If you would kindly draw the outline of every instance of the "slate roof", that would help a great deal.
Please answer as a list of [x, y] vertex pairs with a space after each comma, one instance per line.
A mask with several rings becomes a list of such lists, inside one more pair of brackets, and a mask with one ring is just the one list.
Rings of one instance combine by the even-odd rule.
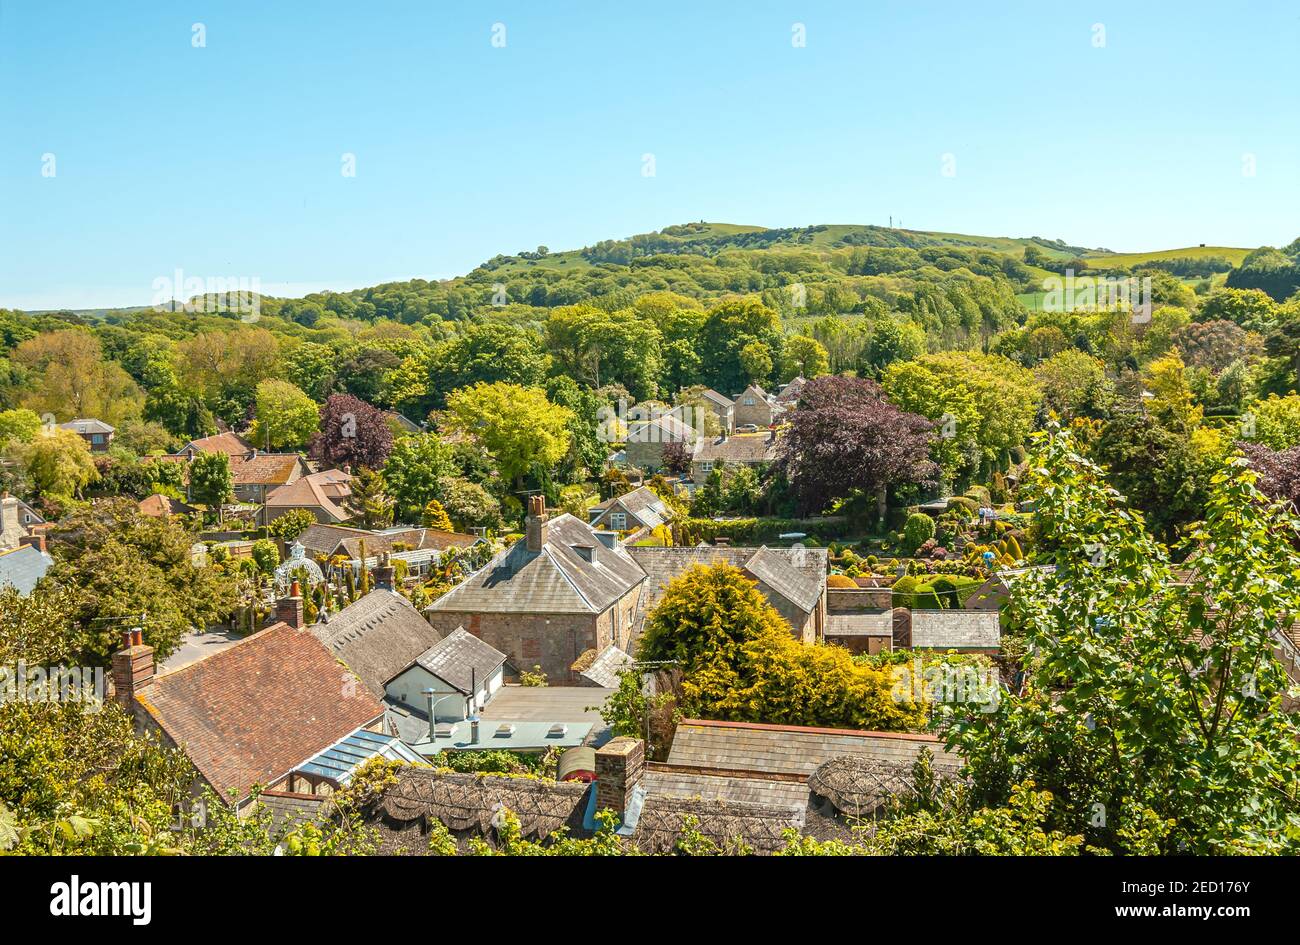
[[692, 462], [718, 462], [752, 464], [775, 461], [777, 454], [777, 440], [769, 430], [755, 433], [743, 433], [706, 440], [697, 440], [692, 456]]
[[647, 486], [641, 486], [621, 496], [611, 498], [588, 509], [593, 526], [607, 520], [609, 512], [623, 510], [640, 525], [653, 528], [665, 523], [669, 515], [668, 509], [662, 498]]
[[715, 774], [667, 765], [647, 767], [642, 781], [648, 793], [681, 798], [695, 798], [792, 808], [800, 811], [807, 806], [809, 791], [806, 781], [801, 778], [775, 778], [749, 777]]
[[[709, 565], [721, 562], [743, 569], [762, 548], [704, 545], [692, 547], [626, 547], [626, 551], [646, 574], [646, 582], [632, 621], [633, 635], [640, 635], [646, 617], [662, 597], [667, 584], [696, 564]], [[828, 557], [827, 549], [813, 549], [796, 546], [784, 549], [767, 549], [772, 555], [783, 558], [799, 576], [797, 584], [787, 589], [801, 601], [817, 600], [824, 591]], [[786, 571], [774, 566], [770, 569], [774, 578], [779, 572], [782, 583], [788, 583], [792, 580]], [[766, 571], [767, 561], [759, 561]]]
[[11, 585], [23, 596], [29, 595], [34, 589], [37, 583], [53, 564], [53, 559], [46, 553], [31, 545], [21, 544], [14, 548], [0, 552], [0, 588]]
[[807, 381], [801, 376], [797, 376], [788, 382], [775, 397], [776, 402], [782, 404], [789, 404], [797, 401]]
[[828, 613], [827, 617], [826, 636], [877, 636], [893, 638], [893, 613], [891, 609], [873, 612], [837, 613]]
[[[524, 538], [495, 556], [488, 564], [430, 605], [429, 610], [463, 613], [601, 613], [636, 587], [645, 576], [623, 547], [606, 548], [591, 527], [568, 514], [563, 514], [547, 522], [547, 540], [540, 552], [529, 552]], [[587, 561], [574, 547], [595, 549], [595, 561]]]
[[114, 427], [100, 420], [93, 418], [79, 418], [59, 425], [63, 429], [72, 430], [82, 435], [91, 434], [108, 434], [116, 432]]
[[382, 699], [385, 684], [440, 640], [441, 636], [401, 594], [377, 587], [344, 609], [309, 627], [313, 635], [357, 675], [371, 693]]
[[158, 677], [136, 693], [136, 700], [187, 755], [207, 782], [232, 803], [245, 797], [255, 784], [272, 784], [310, 757], [383, 716], [383, 707], [310, 633], [279, 622], [197, 662]]
[[701, 392], [700, 396], [714, 405], [724, 409], [733, 407], [733, 400], [720, 393], [710, 388]]
[[580, 676], [595, 686], [615, 690], [619, 685], [619, 673], [633, 662], [632, 657], [615, 645], [609, 644], [595, 656], [587, 666], [580, 671]]
[[910, 765], [924, 748], [932, 752], [935, 771], [950, 773], [960, 768], [960, 758], [945, 749], [942, 742], [933, 735], [816, 728], [687, 719], [678, 724], [668, 759], [668, 765], [747, 772], [809, 776], [823, 763], [831, 758], [845, 755], [881, 762]]
[[1000, 624], [998, 611], [952, 610], [912, 610], [911, 615], [911, 646], [915, 648], [936, 649], [997, 649], [1000, 645]]
[[688, 441], [695, 436], [696, 431], [677, 417], [670, 415], [663, 415], [655, 419], [630, 424], [626, 440], [629, 443], [650, 442], [655, 443], [678, 442]]
[[467, 696], [472, 695], [472, 686], [475, 679], [481, 685], [506, 662], [506, 655], [462, 628], [458, 628], [416, 658], [414, 663]]
[[745, 563], [743, 569], [751, 576], [793, 604], [805, 614], [811, 614], [824, 592], [824, 570], [814, 579], [793, 566], [790, 555], [762, 546]]

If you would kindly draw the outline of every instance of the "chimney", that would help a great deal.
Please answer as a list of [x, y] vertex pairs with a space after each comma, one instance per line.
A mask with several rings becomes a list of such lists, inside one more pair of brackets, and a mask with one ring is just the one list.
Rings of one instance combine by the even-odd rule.
[[276, 602], [275, 613], [276, 620], [287, 624], [295, 629], [301, 629], [304, 624], [304, 606], [301, 589], [298, 580], [293, 580], [288, 596], [280, 599]]
[[43, 553], [47, 552], [46, 537], [43, 533], [39, 533], [20, 537], [20, 544], [29, 545], [36, 548]]
[[390, 592], [394, 590], [395, 576], [395, 569], [391, 562], [390, 555], [386, 552], [379, 558], [379, 563], [374, 572], [375, 586]]
[[529, 496], [525, 538], [527, 551], [536, 553], [540, 552], [546, 543], [548, 536], [547, 517], [544, 498], [540, 495]]
[[18, 547], [26, 531], [21, 524], [19, 517], [18, 499], [5, 492], [0, 500], [0, 549], [6, 550]]
[[596, 751], [597, 795], [596, 808], [613, 810], [626, 823], [628, 819], [628, 809], [644, 769], [644, 741], [621, 735], [611, 740]]
[[436, 742], [435, 699], [435, 691], [432, 687], [422, 690], [427, 700], [428, 724], [428, 736], [430, 743]]
[[133, 628], [122, 632], [122, 649], [113, 654], [111, 660], [111, 675], [114, 686], [114, 697], [128, 713], [134, 715], [134, 696], [152, 683], [155, 671], [153, 648], [143, 644], [141, 628]]

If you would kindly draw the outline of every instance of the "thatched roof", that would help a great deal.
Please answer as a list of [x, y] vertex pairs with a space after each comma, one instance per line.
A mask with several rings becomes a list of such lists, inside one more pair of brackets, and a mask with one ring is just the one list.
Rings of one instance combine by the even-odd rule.
[[632, 840], [641, 852], [651, 854], [672, 853], [690, 818], [695, 821], [695, 829], [725, 851], [735, 853], [746, 847], [759, 854], [772, 853], [786, 846], [785, 831], [791, 829], [801, 832], [804, 825], [803, 811], [785, 807], [729, 802], [715, 799], [683, 798], [652, 794], [646, 797]]
[[543, 839], [577, 818], [580, 823], [582, 803], [588, 787], [582, 783], [556, 782], [498, 775], [439, 772], [433, 769], [411, 767], [400, 770], [398, 783], [388, 788], [369, 813], [389, 828], [402, 832], [418, 824], [423, 834], [431, 819], [439, 821], [454, 833], [469, 832], [485, 838], [495, 836], [494, 822], [504, 807], [518, 816], [523, 838], [538, 840]]
[[910, 793], [912, 783], [910, 766], [899, 763], [842, 755], [830, 759], [821, 764], [808, 779], [809, 788], [816, 794], [827, 799], [841, 812], [856, 817], [869, 816], [889, 796]]

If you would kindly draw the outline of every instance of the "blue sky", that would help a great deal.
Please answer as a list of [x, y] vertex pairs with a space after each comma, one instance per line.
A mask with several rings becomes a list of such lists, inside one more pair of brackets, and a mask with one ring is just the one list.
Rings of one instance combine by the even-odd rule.
[[[169, 275], [255, 277], [271, 295], [457, 275], [494, 255], [546, 245], [556, 251], [699, 219], [770, 226], [901, 221], [908, 228], [1013, 236], [1035, 235], [1129, 251], [1199, 244], [1281, 245], [1300, 235], [1300, 106], [1293, 75], [1300, 44], [1300, 9], [1293, 3], [926, 2], [638, 3], [356, 2], [293, 5], [182, 0], [107, 4], [0, 1], [0, 306], [30, 308], [148, 305], [154, 280]], [[804, 24], [806, 46], [792, 45], [793, 24]], [[355, 177], [341, 174], [344, 154], [355, 155]], [[204, 24], [206, 46], [193, 47], [194, 23]], [[492, 45], [497, 23], [505, 25], [505, 47]], [[942, 174], [944, 154], [955, 160], [955, 177]], [[1105, 46], [1094, 46], [1094, 24], [1104, 25]], [[654, 177], [642, 174], [646, 154], [654, 155]]]

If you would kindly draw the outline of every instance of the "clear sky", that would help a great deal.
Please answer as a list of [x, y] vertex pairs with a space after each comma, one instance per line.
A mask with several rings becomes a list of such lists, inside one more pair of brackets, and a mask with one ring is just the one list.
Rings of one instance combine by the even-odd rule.
[[[1188, 2], [716, 2], [593, 3], [419, 2], [37, 2], [0, 0], [0, 306], [28, 308], [148, 305], [160, 275], [255, 277], [270, 295], [458, 275], [491, 256], [546, 245], [556, 251], [699, 219], [769, 226], [869, 223], [1002, 236], [1038, 236], [1128, 251], [1206, 244], [1282, 245], [1300, 235], [1300, 6], [1294, 1]], [[355, 155], [355, 177], [342, 174], [346, 154]]]

